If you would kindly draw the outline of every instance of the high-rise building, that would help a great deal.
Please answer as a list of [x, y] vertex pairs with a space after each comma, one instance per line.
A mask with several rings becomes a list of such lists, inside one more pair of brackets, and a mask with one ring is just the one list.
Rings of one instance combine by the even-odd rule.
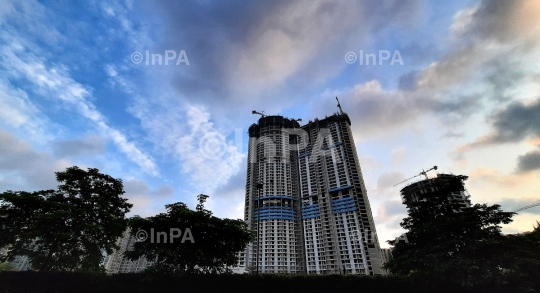
[[448, 199], [457, 204], [462, 208], [471, 207], [470, 195], [465, 187], [464, 182], [467, 178], [467, 176], [449, 174], [439, 173], [435, 178], [428, 178], [409, 184], [400, 191], [403, 203], [407, 205], [411, 202], [418, 201], [420, 195], [436, 191], [442, 184], [449, 183], [452, 181], [457, 182], [455, 190], [451, 191], [448, 195]]
[[[381, 249], [381, 253], [382, 263], [383, 265], [390, 261], [392, 258], [392, 254], [393, 248], [383, 248]], [[390, 274], [389, 270], [384, 270], [386, 274]]]
[[249, 128], [249, 148], [246, 193], [245, 219], [252, 230], [259, 230], [257, 239], [248, 250], [248, 264], [252, 267], [257, 266], [257, 253], [259, 260], [258, 264], [260, 272], [273, 273], [280, 272], [325, 274], [329, 273], [382, 274], [380, 250], [367, 194], [352, 134], [350, 118], [342, 112], [320, 120], [316, 119], [301, 127], [296, 121], [278, 116], [264, 116]]
[[257, 231], [258, 239], [248, 247], [247, 260], [249, 267], [259, 267], [259, 271], [263, 273], [304, 273], [303, 237], [301, 220], [301, 205], [298, 181], [298, 153], [293, 147], [297, 137], [293, 132], [299, 129], [298, 122], [278, 116], [269, 116], [260, 118], [258, 124], [253, 124], [249, 129], [249, 148], [247, 172], [245, 212], [245, 220], [253, 231]]
[[106, 271], [111, 274], [120, 273], [133, 273], [142, 271], [154, 263], [149, 261], [146, 258], [142, 257], [135, 261], [128, 260], [124, 255], [124, 252], [132, 250], [134, 245], [137, 240], [136, 237], [132, 236], [129, 229], [124, 232], [123, 236], [118, 238], [117, 243], [119, 249], [115, 250], [112, 254], [106, 257], [107, 261], [105, 267]]

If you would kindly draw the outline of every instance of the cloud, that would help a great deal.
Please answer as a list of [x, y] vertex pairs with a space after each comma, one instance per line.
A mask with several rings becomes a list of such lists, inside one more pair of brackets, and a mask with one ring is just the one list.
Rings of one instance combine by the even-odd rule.
[[449, 130], [444, 135], [439, 138], [439, 140], [445, 139], [460, 138], [464, 136], [464, 133], [462, 132], [456, 132]]
[[342, 91], [325, 91], [319, 98], [311, 103], [312, 110], [311, 117], [324, 117], [329, 114], [327, 110], [335, 108], [335, 96], [339, 96], [341, 104], [351, 119], [353, 125], [363, 125], [354, 129], [356, 138], [365, 139], [380, 135], [390, 135], [406, 128], [413, 122], [427, 115], [437, 115], [441, 117], [449, 117], [461, 123], [478, 107], [478, 98], [474, 96], [469, 97], [449, 95], [445, 96], [438, 95], [434, 96], [421, 91], [384, 90], [378, 80], [373, 80], [365, 83], [356, 85], [352, 88]]
[[[514, 211], [520, 208], [522, 208], [537, 202], [540, 200], [540, 196], [537, 198], [505, 198], [499, 201], [499, 203], [504, 211]], [[536, 207], [527, 209], [519, 212], [519, 214], [526, 213], [534, 214], [536, 215], [540, 215], [540, 207], [538, 206]]]
[[518, 157], [517, 173], [523, 173], [532, 171], [536, 170], [540, 170], [540, 151], [536, 150], [537, 151], [532, 151], [527, 153], [524, 155]]
[[69, 162], [65, 160], [57, 160], [47, 153], [33, 149], [31, 145], [27, 142], [19, 139], [10, 133], [0, 129], [0, 191], [11, 190], [21, 190], [30, 191], [42, 189], [52, 189], [56, 187], [57, 183], [54, 172], [61, 171], [70, 166]]
[[396, 201], [394, 200], [392, 201], [385, 201], [380, 205], [378, 210], [377, 217], [379, 217], [379, 219], [386, 220], [392, 220], [394, 217], [399, 216], [405, 216], [407, 213], [407, 209], [405, 205], [400, 201]]
[[396, 237], [403, 233], [403, 229], [400, 226], [400, 224], [407, 215], [407, 211], [406, 206], [399, 201], [393, 200], [385, 201], [381, 203], [377, 211], [377, 214], [374, 219], [378, 228], [378, 237], [381, 242], [380, 245], [383, 247], [389, 247], [385, 240], [392, 240]]
[[8, 78], [15, 78], [19, 79], [24, 78], [31, 83], [36, 94], [53, 99], [73, 109], [93, 123], [93, 125], [111, 139], [121, 151], [127, 155], [127, 157], [137, 164], [146, 172], [155, 176], [159, 175], [158, 169], [153, 160], [149, 155], [143, 153], [133, 142], [129, 142], [126, 136], [116, 129], [108, 125], [107, 120], [88, 99], [92, 97], [90, 90], [74, 80], [69, 75], [66, 67], [49, 67], [39, 58], [33, 54], [29, 53], [24, 54], [24, 61], [17, 55], [18, 51], [8, 46], [0, 47], [0, 58], [3, 62], [3, 67], [11, 74]]
[[124, 188], [125, 192], [124, 197], [128, 199], [134, 206], [129, 214], [138, 215], [143, 217], [155, 215], [158, 212], [164, 210], [163, 205], [159, 204], [158, 203], [171, 197], [174, 193], [174, 189], [168, 185], [162, 185], [156, 190], [152, 190], [144, 180], [138, 179], [131, 179], [124, 182]]
[[244, 157], [240, 165], [241, 166], [238, 172], [229, 178], [229, 180], [224, 184], [216, 188], [210, 196], [208, 208], [218, 217], [237, 218], [243, 218], [245, 201], [247, 169], [247, 158]]
[[397, 186], [393, 186], [399, 183], [405, 179], [405, 175], [398, 171], [392, 171], [381, 174], [378, 178], [376, 184], [376, 188], [371, 189], [369, 192], [371, 198], [376, 200], [396, 198], [400, 198], [400, 194], [399, 190], [403, 187], [401, 185]]
[[[148, 134], [148, 140], [154, 144], [158, 152], [173, 159], [178, 163], [181, 173], [188, 176], [188, 182], [199, 193], [211, 194], [215, 188], [226, 183], [232, 175], [238, 172], [242, 158], [246, 156], [241, 154], [235, 145], [243, 145], [239, 142], [234, 144], [225, 140], [228, 135], [227, 126], [216, 125], [210, 121], [210, 114], [204, 109], [178, 101], [174, 101], [167, 98], [156, 97], [152, 100], [139, 99], [129, 108], [129, 112], [141, 120], [141, 124]], [[217, 139], [217, 148], [210, 147], [210, 151], [206, 148], [210, 142]]]
[[495, 184], [506, 188], [518, 186], [521, 181], [521, 177], [514, 175], [506, 175], [497, 169], [493, 168], [479, 167], [468, 174], [470, 178], [469, 183], [472, 185], [479, 185], [487, 183], [491, 185]]
[[392, 150], [391, 155], [392, 155], [391, 160], [391, 162], [394, 166], [394, 164], [398, 164], [402, 162], [404, 158], [405, 154], [407, 150], [405, 146], [399, 146], [401, 147]]
[[46, 125], [52, 125], [52, 122], [46, 117], [41, 112], [30, 100], [26, 92], [13, 86], [7, 81], [0, 79], [0, 120], [3, 120], [5, 126], [17, 129], [23, 128], [33, 139], [44, 140], [48, 140], [53, 138], [47, 129]]
[[156, 190], [152, 191], [144, 180], [136, 179], [129, 179], [124, 184], [124, 188], [128, 197], [145, 196], [154, 199], [162, 199], [167, 198], [173, 195], [174, 190], [171, 186], [167, 185], [162, 185]]
[[377, 188], [382, 189], [386, 189], [393, 188], [394, 185], [406, 179], [404, 174], [402, 172], [396, 171], [390, 171], [392, 172], [385, 173], [380, 176], [377, 182]]
[[220, 107], [233, 103], [239, 108], [264, 107], [266, 111], [279, 111], [294, 103], [290, 96], [307, 90], [317, 83], [339, 73], [347, 65], [343, 60], [344, 54], [370, 42], [370, 35], [394, 24], [409, 26], [416, 23], [416, 16], [421, 9], [421, 1], [372, 0], [364, 1], [318, 1], [304, 0], [295, 2], [285, 1], [247, 1], [215, 3], [179, 3], [175, 1], [157, 1], [150, 6], [163, 22], [166, 36], [156, 49], [162, 52], [167, 49], [180, 48], [186, 51], [192, 65], [169, 72], [173, 77], [173, 84], [181, 95], [187, 97], [197, 96], [197, 103], [204, 104], [215, 103], [218, 113]]
[[537, 16], [540, 14], [540, 3], [537, 1], [523, 0], [507, 1], [485, 0], [478, 6], [471, 9], [467, 9], [469, 15], [467, 23], [463, 29], [464, 33], [472, 33], [477, 36], [492, 39], [503, 42], [508, 42], [517, 39], [531, 40], [532, 39], [537, 40], [540, 33], [540, 21]]
[[84, 139], [74, 139], [70, 140], [58, 141], [53, 143], [54, 152], [55, 156], [63, 158], [73, 158], [77, 157], [81, 155], [92, 155], [101, 154], [105, 153], [105, 145], [101, 137], [94, 135], [89, 135]]
[[540, 136], [540, 112], [540, 98], [527, 104], [520, 102], [513, 102], [504, 109], [499, 111], [490, 117], [489, 119], [491, 123], [492, 131], [490, 134], [481, 137], [470, 143], [460, 148], [465, 150], [476, 147], [496, 144], [509, 143], [515, 143], [520, 142], [529, 138], [539, 138]]
[[[538, 82], [525, 78], [540, 71], [529, 60], [537, 60], [540, 55], [538, 34], [531, 34], [526, 30], [537, 31], [540, 21], [528, 11], [537, 11], [538, 5], [526, 0], [502, 4], [498, 1], [486, 0], [477, 6], [466, 8], [456, 14], [445, 46], [447, 50], [446, 54], [423, 69], [414, 69], [400, 77], [397, 89], [384, 89], [380, 84], [384, 81], [372, 80], [358, 84], [352, 88], [341, 90], [328, 90], [322, 94], [320, 99], [314, 101], [311, 117], [324, 116], [328, 110], [335, 107], [333, 97], [338, 95], [354, 125], [363, 125], [357, 132], [359, 137], [366, 138], [381, 134], [388, 135], [396, 132], [427, 116], [433, 119], [438, 120], [446, 126], [461, 125], [473, 114], [483, 114], [481, 110], [499, 106], [493, 100], [501, 102], [515, 98], [516, 86], [523, 87], [527, 82], [531, 87]], [[504, 31], [491, 30], [492, 27], [505, 27]], [[538, 124], [535, 120], [528, 122], [527, 127]], [[530, 113], [540, 113], [535, 107]]]
[[372, 171], [383, 168], [384, 167], [384, 163], [383, 162], [378, 160], [374, 157], [369, 155], [361, 154], [363, 153], [358, 153], [359, 161], [362, 169], [364, 173]]

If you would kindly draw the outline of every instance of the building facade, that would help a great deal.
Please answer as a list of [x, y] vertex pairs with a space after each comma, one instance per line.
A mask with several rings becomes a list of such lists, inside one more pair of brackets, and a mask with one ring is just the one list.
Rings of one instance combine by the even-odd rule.
[[400, 190], [403, 203], [407, 205], [410, 202], [418, 201], [420, 195], [435, 191], [441, 183], [442, 184], [452, 181], [459, 181], [460, 187], [454, 190], [448, 195], [448, 199], [456, 203], [462, 208], [471, 207], [470, 195], [465, 187], [464, 181], [468, 178], [466, 176], [449, 174], [439, 173], [435, 178], [428, 178], [412, 183]]
[[[383, 265], [389, 262], [392, 258], [392, 254], [393, 248], [383, 248], [381, 249], [381, 253], [382, 263]], [[385, 272], [385, 274], [390, 274], [390, 271], [388, 270], [384, 270]]]
[[277, 116], [262, 117], [257, 124], [253, 124], [249, 130], [250, 134], [246, 191], [245, 220], [253, 231], [259, 230], [259, 238], [248, 249], [248, 263], [252, 268], [257, 265], [257, 249], [259, 256], [259, 271], [265, 273], [277, 273], [281, 272], [326, 274], [337, 273], [374, 275], [382, 274], [380, 250], [367, 194], [352, 134], [350, 118], [345, 114], [341, 113], [300, 126], [296, 121]]
[[297, 152], [293, 147], [296, 139], [295, 130], [299, 129], [298, 122], [278, 116], [269, 116], [260, 118], [258, 124], [252, 125], [249, 129], [249, 148], [247, 172], [245, 212], [245, 220], [252, 231], [257, 231], [258, 239], [248, 246], [247, 259], [248, 267], [259, 267], [259, 272], [266, 273], [304, 273], [303, 239], [302, 226], [300, 221], [301, 207], [298, 182]]
[[111, 274], [122, 273], [134, 273], [142, 271], [154, 263], [149, 261], [145, 258], [140, 258], [135, 261], [130, 261], [124, 256], [124, 252], [132, 250], [134, 245], [137, 241], [136, 237], [131, 235], [129, 229], [123, 234], [123, 236], [117, 239], [117, 244], [119, 249], [115, 250], [112, 254], [106, 257], [106, 261], [105, 268], [107, 272]]

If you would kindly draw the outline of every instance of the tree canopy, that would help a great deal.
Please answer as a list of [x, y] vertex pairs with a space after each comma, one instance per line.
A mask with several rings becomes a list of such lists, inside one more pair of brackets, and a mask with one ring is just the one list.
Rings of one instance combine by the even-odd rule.
[[[125, 255], [133, 261], [141, 257], [145, 257], [149, 260], [155, 260], [155, 265], [150, 269], [164, 273], [216, 273], [229, 271], [227, 267], [238, 265], [238, 252], [244, 250], [253, 237], [252, 233], [242, 220], [224, 219], [213, 216], [209, 211], [204, 209], [204, 201], [209, 197], [205, 195], [198, 195], [199, 204], [195, 211], [189, 209], [185, 204], [180, 202], [173, 204], [165, 205], [167, 212], [148, 218], [135, 217], [130, 220], [131, 234], [140, 240], [136, 242], [132, 251], [126, 251]], [[146, 235], [144, 239], [140, 239], [140, 235]]]
[[407, 202], [409, 208], [408, 215], [400, 225], [407, 230], [406, 237], [388, 242], [395, 247], [392, 253], [393, 259], [384, 266], [393, 273], [399, 275], [430, 275], [449, 280], [471, 285], [486, 279], [499, 276], [502, 272], [500, 255], [501, 249], [500, 244], [508, 240], [501, 232], [501, 224], [511, 223], [514, 213], [502, 211], [499, 205], [476, 204], [465, 208], [451, 198], [451, 194], [465, 190], [462, 181], [467, 178], [463, 176], [450, 180], [439, 182], [437, 188], [430, 192], [419, 194], [418, 200]]
[[13, 260], [16, 255], [29, 255], [32, 266], [41, 271], [65, 270], [102, 271], [103, 252], [110, 253], [116, 248], [116, 241], [126, 229], [127, 223], [125, 216], [133, 206], [120, 196], [124, 193], [122, 180], [100, 173], [98, 169], [90, 168], [86, 171], [74, 166], [63, 172], [56, 172], [56, 179], [60, 184], [57, 190], [43, 190], [34, 192], [16, 191], [6, 191], [0, 195], [0, 247], [8, 247], [8, 253], [0, 260]]

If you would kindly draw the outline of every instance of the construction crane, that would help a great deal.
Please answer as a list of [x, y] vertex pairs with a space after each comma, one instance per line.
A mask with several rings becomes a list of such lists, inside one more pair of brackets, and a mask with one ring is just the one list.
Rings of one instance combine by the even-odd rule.
[[343, 114], [343, 111], [340, 104], [337, 95], [336, 98], [338, 105], [337, 105], [339, 109], [341, 114]]
[[540, 205], [540, 201], [536, 201], [531, 204], [520, 208], [514, 211], [516, 213], [520, 211], [522, 211], [530, 208], [535, 207]]
[[392, 186], [394, 187], [410, 180], [416, 177], [423, 175], [428, 179], [427, 172], [434, 170], [437, 170], [438, 168], [439, 167], [435, 166], [428, 170], [423, 170], [418, 174], [405, 180], [398, 183]]
[[258, 114], [262, 116], [264, 119], [265, 116], [264, 111], [260, 112], [257, 112], [255, 109], [254, 111], [253, 109], [252, 114]]

